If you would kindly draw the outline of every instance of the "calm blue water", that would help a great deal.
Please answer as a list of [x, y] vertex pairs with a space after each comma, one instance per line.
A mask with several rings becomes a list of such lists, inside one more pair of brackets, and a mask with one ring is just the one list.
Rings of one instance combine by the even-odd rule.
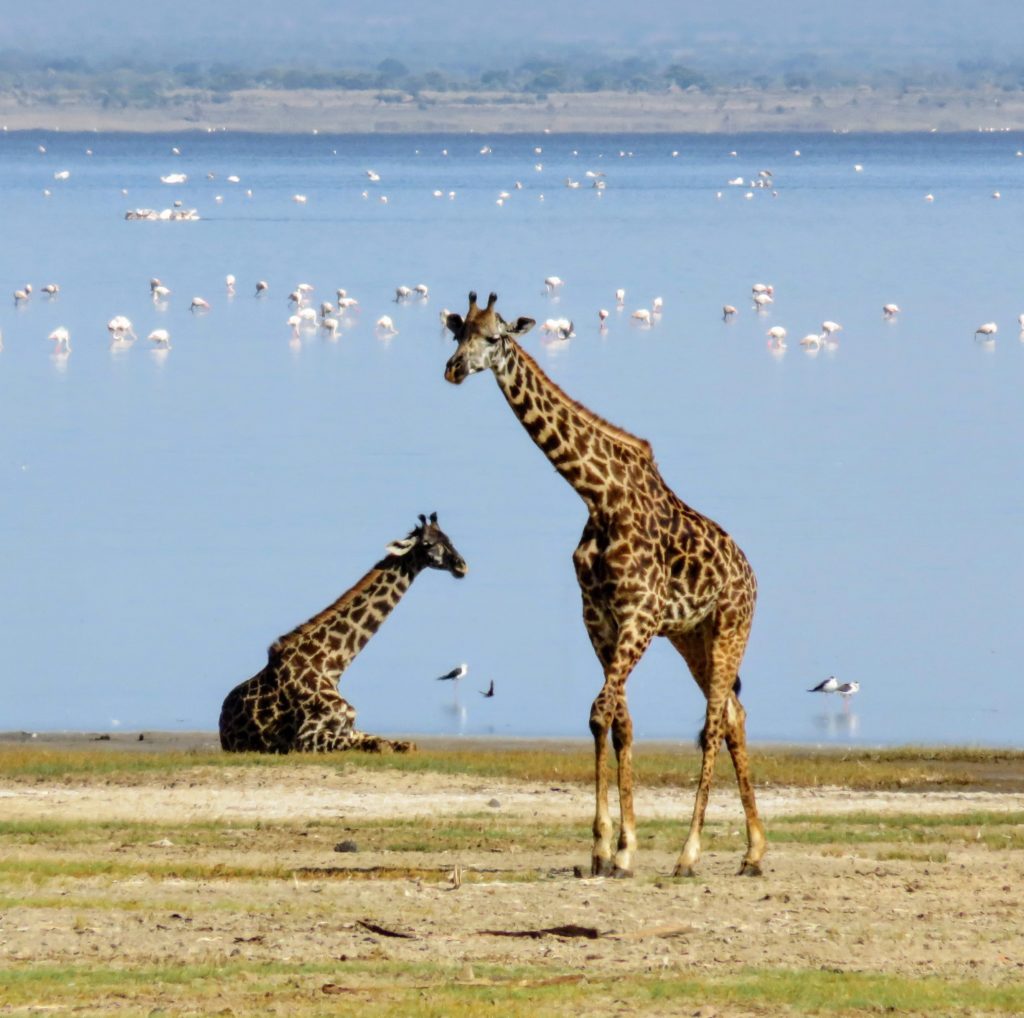
[[[653, 443], [664, 476], [685, 500], [724, 524], [748, 554], [761, 581], [758, 614], [742, 672], [751, 739], [846, 743], [941, 742], [1022, 745], [1019, 596], [1024, 573], [1024, 345], [1019, 338], [1024, 137], [1018, 135], [646, 137], [112, 135], [0, 134], [0, 485], [1, 729], [214, 728], [225, 692], [264, 665], [266, 645], [348, 588], [421, 513], [434, 510], [472, 568], [466, 581], [425, 573], [341, 681], [366, 731], [583, 736], [601, 675], [583, 628], [570, 556], [586, 518], [583, 505], [527, 438], [488, 374], [452, 388], [441, 377], [452, 344], [440, 334], [439, 309], [464, 309], [467, 290], [498, 290], [504, 316], [573, 317], [578, 337], [556, 349], [535, 329], [525, 344], [569, 394]], [[704, 702], [673, 648], [659, 640], [635, 671], [628, 689], [638, 737], [691, 739], [700, 727]], [[314, 284], [316, 302], [343, 286], [361, 302], [334, 343], [311, 331], [292, 343], [285, 295], [300, 281]], [[175, 197], [202, 213], [199, 223], [124, 222], [126, 208], [168, 206]], [[838, 349], [809, 357], [797, 342], [826, 318], [843, 323]], [[863, 687], [849, 705], [804, 691], [831, 673]], [[140, 338], [129, 350], [111, 351], [105, 324], [114, 314], [129, 315]], [[778, 196], [725, 183], [770, 168]], [[748, 295], [758, 280], [776, 287], [771, 313], [755, 315]], [[58, 324], [71, 330], [72, 354], [54, 362], [46, 337]], [[661, 322], [644, 331], [628, 315], [663, 296]], [[396, 306], [395, 286], [428, 283], [430, 299]], [[457, 692], [433, 678], [464, 660], [472, 669]], [[789, 350], [773, 357], [764, 334], [774, 324], [789, 330]], [[172, 332], [172, 350], [155, 355], [145, 335], [158, 326]], [[149, 300], [151, 275], [173, 289], [165, 309]], [[994, 345], [975, 342], [974, 328], [991, 319], [1001, 327]], [[387, 312], [400, 332], [388, 342], [377, 338], [373, 323]], [[18, 309], [6, 295], [29, 281], [37, 293]], [[549, 274], [567, 281], [557, 301], [541, 292]], [[214, 305], [205, 316], [187, 310], [196, 294]], [[597, 308], [613, 309], [606, 334], [597, 332]], [[897, 322], [882, 321], [882, 303], [904, 308]], [[592, 189], [586, 171], [605, 172], [606, 191]], [[238, 276], [238, 295], [225, 297], [225, 273]], [[724, 302], [740, 308], [734, 323], [720, 321]], [[187, 185], [159, 183], [170, 172], [188, 173]], [[257, 278], [271, 283], [265, 300], [252, 297]], [[51, 280], [62, 288], [50, 302], [38, 290]], [[615, 312], [615, 288], [627, 289], [625, 310]]]

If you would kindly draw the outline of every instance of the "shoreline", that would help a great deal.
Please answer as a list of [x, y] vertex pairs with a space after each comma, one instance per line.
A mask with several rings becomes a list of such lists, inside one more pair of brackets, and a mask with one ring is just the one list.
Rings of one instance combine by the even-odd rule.
[[545, 96], [517, 93], [381, 93], [377, 91], [247, 90], [218, 95], [197, 91], [179, 91], [161, 98], [161, 104], [148, 107], [106, 105], [78, 93], [55, 92], [26, 98], [0, 94], [0, 124], [4, 131], [40, 131], [162, 133], [173, 131], [354, 134], [469, 133], [494, 134], [693, 134], [790, 133], [943, 133], [1024, 131], [1024, 91], [1006, 92], [992, 88], [966, 92], [929, 91], [922, 89], [884, 90], [859, 87], [821, 92], [743, 89], [704, 91], [694, 90], [659, 93], [558, 93]]
[[[43, 747], [56, 750], [89, 749], [108, 751], [178, 752], [221, 752], [218, 730], [180, 730], [136, 729], [114, 731], [58, 729], [37, 731], [0, 730], [0, 749], [18, 746]], [[541, 750], [558, 753], [593, 749], [593, 739], [585, 736], [517, 736], [496, 734], [448, 735], [387, 731], [387, 738], [412, 739], [420, 749], [441, 752], [454, 749], [471, 751], [518, 750]], [[974, 753], [1024, 755], [1024, 750], [1010, 746], [957, 743], [824, 744], [819, 742], [753, 741], [748, 744], [751, 749], [763, 752], [783, 752], [811, 756], [910, 751], [925, 753]], [[694, 750], [692, 739], [637, 738], [633, 745], [655, 751]]]

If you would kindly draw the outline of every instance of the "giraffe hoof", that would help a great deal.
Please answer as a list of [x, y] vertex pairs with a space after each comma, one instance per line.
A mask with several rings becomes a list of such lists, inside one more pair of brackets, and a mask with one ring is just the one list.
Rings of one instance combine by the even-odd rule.
[[622, 869], [615, 867], [612, 872], [613, 879], [628, 879], [633, 877], [633, 871], [629, 869]]
[[592, 858], [591, 875], [605, 877], [614, 875], [614, 868], [610, 859], [595, 857]]
[[677, 865], [673, 872], [673, 877], [682, 878], [694, 878], [696, 874], [692, 866]]
[[739, 876], [755, 877], [759, 877], [763, 875], [761, 866], [757, 863], [744, 860], [738, 873]]

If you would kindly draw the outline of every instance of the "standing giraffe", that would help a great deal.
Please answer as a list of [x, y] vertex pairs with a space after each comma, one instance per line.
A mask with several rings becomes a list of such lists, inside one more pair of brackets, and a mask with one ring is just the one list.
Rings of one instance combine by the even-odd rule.
[[[636, 843], [632, 767], [632, 724], [624, 691], [629, 674], [655, 636], [666, 636], [684, 658], [707, 701], [701, 773], [690, 830], [675, 867], [675, 876], [691, 876], [700, 855], [700, 837], [718, 748], [724, 737], [732, 758], [746, 818], [748, 846], [739, 873], [758, 876], [766, 842], [750, 779], [738, 671], [748, 638], [756, 597], [756, 579], [744, 554], [720, 526], [682, 502], [663, 481], [648, 443], [614, 426], [566, 395], [514, 340], [534, 327], [534, 320], [523, 316], [509, 324], [495, 311], [496, 295], [491, 293], [486, 308], [478, 307], [475, 293], [470, 293], [468, 315], [449, 314], [446, 324], [459, 346], [446, 365], [445, 379], [458, 385], [469, 375], [490, 367], [509, 405], [535, 443], [585, 502], [590, 515], [572, 559], [582, 594], [584, 623], [604, 671], [604, 684], [592, 706], [589, 724], [595, 740], [596, 802], [591, 872], [595, 875], [631, 876]], [[616, 754], [621, 818], [617, 849], [613, 859], [611, 847], [613, 828], [608, 806], [607, 739], [610, 729]]]
[[397, 742], [355, 730], [355, 710], [337, 691], [340, 675], [371, 638], [424, 568], [445, 569], [458, 579], [466, 575], [469, 568], [439, 526], [434, 512], [406, 537], [387, 545], [387, 555], [348, 591], [322, 611], [273, 643], [268, 651], [268, 663], [259, 673], [235, 687], [224, 700], [219, 720], [220, 738], [223, 750], [286, 753], [290, 751], [327, 751], [352, 749], [405, 752], [415, 748], [411, 742]]

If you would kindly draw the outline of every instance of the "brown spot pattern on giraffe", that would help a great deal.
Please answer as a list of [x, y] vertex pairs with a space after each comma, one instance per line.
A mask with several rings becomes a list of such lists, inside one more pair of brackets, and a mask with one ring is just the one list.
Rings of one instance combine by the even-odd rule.
[[[446, 378], [457, 383], [473, 372], [489, 368], [525, 431], [587, 504], [589, 517], [573, 559], [582, 597], [584, 623], [605, 673], [604, 685], [593, 703], [590, 721], [595, 737], [597, 792], [592, 872], [628, 871], [636, 843], [632, 799], [631, 726], [625, 696], [625, 681], [654, 635], [667, 636], [682, 654], [706, 699], [706, 746], [690, 832], [677, 865], [677, 873], [689, 873], [699, 854], [699, 841], [715, 757], [723, 736], [731, 753], [747, 821], [749, 845], [742, 869], [756, 873], [764, 848], [763, 827], [757, 813], [746, 754], [743, 710], [736, 696], [738, 669], [748, 638], [756, 596], [754, 574], [741, 550], [720, 526], [681, 501], [662, 479], [648, 442], [614, 426], [564, 393], [514, 340], [534, 324], [527, 318], [508, 324], [495, 312], [496, 296], [492, 293], [484, 310], [471, 293], [469, 312], [448, 319], [458, 347], [446, 366]], [[605, 764], [608, 732], [619, 754], [620, 834], [613, 868]]]
[[[342, 673], [397, 604], [420, 571], [428, 566], [447, 570], [458, 576], [464, 575], [467, 566], [436, 523], [436, 515], [414, 530], [402, 544], [403, 550], [390, 553], [331, 605], [269, 646], [265, 668], [230, 691], [222, 704], [219, 722], [221, 744], [224, 750], [282, 753], [293, 751], [324, 751], [360, 748], [375, 751], [386, 749], [404, 751], [414, 747], [408, 742], [396, 742], [355, 730], [355, 709], [338, 693], [337, 684]], [[441, 558], [428, 557], [427, 548], [441, 548]]]

